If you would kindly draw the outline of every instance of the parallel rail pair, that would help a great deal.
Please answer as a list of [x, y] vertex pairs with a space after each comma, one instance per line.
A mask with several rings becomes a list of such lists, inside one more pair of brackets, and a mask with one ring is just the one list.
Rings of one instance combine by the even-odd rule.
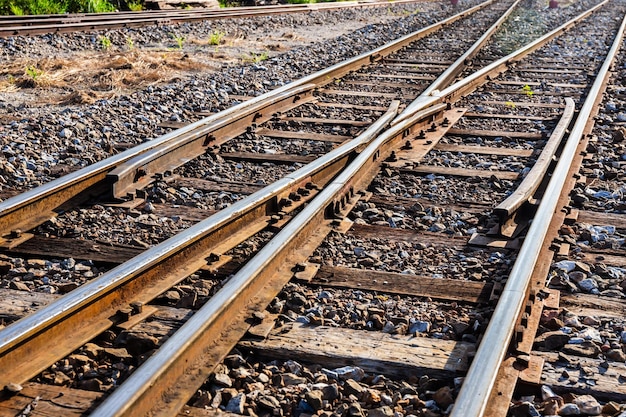
[[[0, 16], [0, 37], [38, 35], [53, 33], [68, 33], [86, 31], [138, 27], [150, 25], [166, 25], [217, 19], [254, 17], [325, 10], [336, 10], [347, 8], [389, 6], [389, 2], [376, 1], [372, 2], [354, 1], [344, 2], [261, 6], [251, 7], [238, 7], [219, 9], [174, 10], [164, 11], [125, 12], [105, 13], [91, 13], [56, 15], [18, 16]], [[410, 4], [419, 0], [396, 0], [393, 4]]]
[[[122, 415], [152, 408], [155, 397], [166, 394], [177, 374], [190, 372], [184, 364], [194, 364], [206, 351], [206, 346], [192, 344], [200, 337], [198, 331], [210, 334], [228, 333], [230, 315], [225, 309], [227, 304], [236, 309], [252, 304], [264, 305], [258, 294], [263, 285], [257, 277], [268, 277], [284, 266], [284, 260], [295, 250], [289, 243], [304, 241], [303, 231], [313, 232], [312, 218], [322, 222], [329, 210], [336, 213], [354, 196], [355, 190], [367, 180], [372, 167], [376, 167], [406, 135], [410, 135], [420, 128], [417, 123], [430, 122], [435, 114], [442, 110], [444, 103], [471, 91], [486, 79], [502, 71], [505, 66], [551, 39], [574, 22], [569, 22], [517, 54], [513, 54], [466, 78], [432, 95], [423, 95], [396, 118], [397, 108], [393, 108], [365, 134], [290, 177], [285, 178], [282, 183], [291, 187], [300, 187], [310, 183], [327, 183], [338, 171], [325, 171], [318, 164], [339, 165], [342, 172], [296, 217], [275, 238], [179, 331], [188, 338], [172, 338], [141, 368], [130, 377], [122, 389], [116, 391], [94, 415]], [[45, 331], [51, 315], [65, 315], [68, 311], [83, 307], [99, 309], [93, 304], [95, 297], [88, 287], [101, 287], [106, 300], [113, 298], [109, 284], [130, 279], [122, 274], [132, 270], [136, 281], [140, 274], [155, 274], [148, 271], [148, 265], [158, 265], [157, 274], [169, 270], [171, 263], [166, 257], [168, 253], [184, 259], [202, 257], [200, 250], [174, 244], [174, 239], [180, 242], [200, 241], [212, 233], [219, 237], [228, 236], [233, 231], [223, 227], [228, 224], [228, 216], [258, 211], [260, 207], [250, 204], [261, 201], [275, 205], [281, 191], [273, 185], [232, 206], [228, 214], [221, 212], [180, 235], [148, 251], [150, 258], [141, 256], [115, 269], [91, 284], [87, 284], [65, 298], [0, 333], [4, 348], [20, 344], [32, 335], [33, 329], [26, 329], [25, 322], [45, 321], [34, 333]], [[466, 394], [464, 388], [459, 397], [453, 413], [457, 415], [483, 415], [485, 401], [480, 401], [475, 413], [469, 413], [466, 402], [475, 403], [477, 398], [487, 399], [489, 394], [480, 383], [471, 384], [482, 392]], [[518, 280], [511, 276], [505, 289], [506, 298], [519, 304], [523, 302], [528, 284], [523, 278], [515, 284], [508, 284]], [[506, 351], [510, 334], [499, 344], [503, 347], [491, 369], [497, 369]], [[174, 397], [169, 397], [172, 408], [186, 401], [176, 389]], [[571, 135], [561, 161], [567, 160], [568, 153], [578, 140]], [[484, 365], [482, 347], [478, 352], [472, 369]], [[510, 329], [521, 313], [508, 311]], [[203, 381], [202, 373], [189, 375], [192, 384]], [[537, 186], [529, 186], [521, 199], [528, 199]], [[525, 249], [531, 258], [536, 257], [536, 248]], [[476, 371], [470, 370], [467, 379], [476, 378]], [[576, 126], [586, 123], [586, 118], [579, 117]], [[561, 190], [558, 182], [550, 186], [554, 191]], [[393, 126], [381, 134], [380, 130], [389, 123]], [[274, 281], [272, 291], [282, 286]], [[247, 220], [239, 217], [235, 222], [240, 224]], [[141, 403], [144, 408], [128, 408]], [[148, 388], [159, 386], [159, 393]], [[491, 362], [493, 345], [489, 344]], [[618, 39], [623, 37], [623, 24]], [[560, 131], [569, 123], [564, 121]], [[289, 94], [291, 90], [275, 94]], [[366, 167], [369, 174], [361, 174]], [[479, 368], [480, 373], [484, 373], [485, 368]], [[126, 295], [126, 302], [133, 297]], [[348, 160], [355, 158], [349, 166]], [[21, 326], [22, 333], [16, 330]], [[583, 110], [589, 107], [586, 103]]]

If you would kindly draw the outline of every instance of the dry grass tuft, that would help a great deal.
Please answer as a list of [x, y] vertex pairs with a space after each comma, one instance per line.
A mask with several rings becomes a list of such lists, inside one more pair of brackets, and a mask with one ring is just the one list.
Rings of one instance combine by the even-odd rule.
[[[0, 68], [0, 91], [11, 93], [33, 89], [46, 89], [46, 94], [37, 93], [42, 101], [47, 97], [50, 102], [61, 104], [88, 104], [102, 98], [108, 98], [126, 92], [146, 87], [146, 86], [169, 81], [179, 76], [184, 72], [197, 72], [215, 68], [210, 64], [201, 62], [190, 57], [183, 52], [173, 51], [151, 51], [143, 52], [135, 50], [112, 55], [107, 53], [80, 54], [69, 58], [48, 58], [40, 60], [35, 63], [26, 59], [16, 60]], [[68, 95], [67, 90], [73, 91]]]
[[75, 91], [57, 101], [56, 104], [63, 105], [70, 105], [91, 104], [100, 99], [106, 98], [112, 96], [100, 93], [100, 94], [93, 91]]

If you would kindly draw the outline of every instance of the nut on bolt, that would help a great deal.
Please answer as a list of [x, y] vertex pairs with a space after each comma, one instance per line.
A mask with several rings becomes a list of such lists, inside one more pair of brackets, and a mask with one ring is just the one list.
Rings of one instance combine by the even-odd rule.
[[120, 308], [117, 312], [117, 316], [119, 317], [120, 321], [121, 322], [125, 322], [129, 320], [132, 313], [132, 308], [128, 307], [123, 307], [125, 308]]
[[289, 194], [289, 199], [293, 201], [299, 201], [301, 200], [301, 196], [297, 193], [295, 192], [293, 192]]
[[143, 309], [143, 303], [138, 301], [135, 301], [130, 303], [130, 306], [132, 310], [132, 314], [138, 314], [142, 313]]

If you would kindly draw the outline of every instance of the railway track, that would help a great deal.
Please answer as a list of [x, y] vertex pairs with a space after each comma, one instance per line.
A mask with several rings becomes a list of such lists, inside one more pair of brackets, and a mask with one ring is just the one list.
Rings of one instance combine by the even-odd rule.
[[[604, 3], [525, 48], [473, 71], [462, 64], [471, 60], [489, 36], [463, 41], [450, 37], [462, 27], [499, 26], [498, 16], [510, 5], [485, 3], [447, 22], [311, 76], [97, 164], [100, 173], [94, 176], [86, 169], [2, 203], [3, 225], [6, 253], [59, 259], [76, 253], [76, 246], [63, 250], [64, 237], [76, 235], [83, 258], [114, 266], [121, 246], [108, 250], [94, 243], [98, 230], [67, 229], [83, 213], [103, 207], [69, 207], [103, 193], [119, 200], [104, 209], [123, 219], [128, 230], [116, 231], [121, 242], [154, 239], [149, 250], [120, 255], [130, 259], [0, 331], [4, 394], [1, 405], [7, 413], [41, 409], [100, 415], [174, 414], [184, 407], [187, 414], [206, 415], [203, 407], [223, 408], [232, 413], [286, 415], [317, 412], [386, 415], [390, 412], [466, 415], [505, 415], [518, 378], [536, 387], [542, 377], [538, 352], [532, 351], [536, 326], [556, 305], [555, 292], [544, 289], [559, 224], [539, 228], [564, 201], [549, 201], [567, 187], [569, 165], [546, 184], [554, 157], [564, 166], [573, 158], [583, 133], [605, 75], [600, 75], [587, 104], [582, 104], [600, 66], [594, 57], [607, 55], [609, 43], [621, 44], [623, 3]], [[170, 216], [189, 223], [214, 214], [169, 240], [144, 233], [160, 227], [155, 220]], [[585, 42], [580, 54], [554, 58], [555, 45], [591, 37], [598, 42]], [[526, 407], [566, 406], [549, 388], [544, 399]], [[217, 180], [225, 168], [241, 173], [238, 183]], [[32, 296], [6, 291], [23, 307]], [[269, 173], [267, 162], [292, 169]], [[455, 377], [464, 374], [472, 362], [465, 381], [481, 381], [463, 385]], [[27, 258], [23, 265], [31, 267], [42, 261]], [[72, 385], [72, 390], [43, 384]], [[597, 29], [611, 23], [611, 33]], [[141, 219], [130, 229], [130, 217]], [[463, 70], [473, 75], [455, 79]], [[433, 45], [447, 54], [432, 53]], [[507, 350], [512, 335], [517, 341]]]
[[[55, 15], [21, 16], [0, 16], [0, 39], [12, 36], [28, 36], [55, 33], [65, 33], [124, 28], [154, 25], [168, 25], [216, 19], [254, 17], [325, 10], [335, 10], [345, 8], [387, 6], [388, 2], [369, 2], [350, 1], [326, 3], [275, 5], [270, 6], [236, 7], [220, 9], [201, 9], [133, 12], [93, 13]], [[400, 0], [396, 3], [414, 4], [415, 0]]]

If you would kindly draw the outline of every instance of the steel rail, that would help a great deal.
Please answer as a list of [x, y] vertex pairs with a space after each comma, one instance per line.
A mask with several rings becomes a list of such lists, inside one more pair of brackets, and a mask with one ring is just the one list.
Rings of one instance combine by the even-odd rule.
[[505, 221], [509, 218], [525, 203], [531, 198], [542, 182], [549, 168], [552, 159], [559, 145], [560, 145], [573, 118], [575, 110], [575, 105], [574, 100], [569, 97], [565, 99], [566, 107], [559, 121], [548, 141], [531, 169], [516, 190], [497, 206], [493, 209], [493, 213], [498, 216], [501, 222]]
[[[260, 222], [269, 225], [269, 214], [277, 212], [278, 201], [308, 183], [324, 185], [334, 177], [350, 160], [353, 155], [385, 127], [397, 114], [399, 102], [394, 102], [389, 110], [360, 136], [346, 143], [291, 174], [237, 202], [212, 216], [76, 289], [32, 314], [19, 320], [0, 331], [0, 387], [12, 382], [20, 383], [27, 380], [48, 366], [60, 357], [70, 353], [93, 337], [93, 327], [100, 332], [110, 327], [115, 321], [113, 317], [118, 309], [128, 306], [131, 301], [147, 302], [205, 264], [205, 260], [220, 242], [245, 229], [250, 223]], [[26, 364], [19, 358], [32, 358]], [[66, 340], [69, 332], [73, 334], [72, 340]], [[50, 362], [51, 351], [54, 359]], [[19, 368], [13, 365], [20, 362]]]
[[448, 87], [464, 69], [469, 61], [479, 52], [482, 47], [493, 35], [500, 26], [506, 21], [513, 11], [519, 4], [522, 0], [516, 0], [498, 20], [462, 55], [449, 67], [432, 83], [420, 94], [423, 96], [427, 96], [438, 90]]
[[[151, 24], [166, 24], [217, 19], [250, 17], [297, 13], [324, 10], [337, 10], [345, 8], [389, 6], [388, 2], [378, 1], [374, 2], [352, 1], [317, 4], [274, 5], [268, 6], [239, 7], [220, 9], [188, 10], [96, 13], [90, 13], [55, 15], [21, 16], [0, 17], [0, 37], [23, 35], [34, 35], [52, 33], [63, 33], [110, 28], [143, 26]], [[422, 0], [396, 0], [393, 4], [406, 4], [415, 3]]]
[[[40, 354], [31, 354], [35, 358], [42, 358], [40, 362], [32, 361], [32, 370], [28, 371], [22, 368], [17, 372], [3, 374], [0, 378], [0, 385], [22, 379], [48, 365], [44, 349], [50, 349], [48, 340], [63, 333], [63, 329], [67, 330], [79, 327], [69, 319], [71, 313], [80, 307], [97, 317], [93, 320], [101, 329], [110, 327], [115, 309], [137, 297], [131, 288], [121, 296], [114, 296], [112, 288], [114, 282], [122, 281], [122, 271], [127, 277], [129, 270], [135, 271], [136, 276], [124, 279], [133, 283], [127, 287], [139, 287], [155, 280], [163, 279], [167, 272], [177, 274], [175, 279], [183, 279], [187, 271], [171, 266], [183, 259], [188, 259], [191, 251], [201, 262], [207, 255], [199, 249], [190, 250], [172, 246], [172, 239], [146, 252], [146, 257], [131, 260], [102, 277], [83, 286], [42, 310], [13, 324], [0, 332], [0, 366], [17, 361], [23, 351], [35, 352], [39, 349]], [[202, 250], [209, 250], [216, 245], [209, 242], [212, 238], [216, 241], [237, 233], [247, 224], [275, 209], [282, 195], [288, 195], [284, 188], [271, 188], [254, 194], [201, 223], [206, 227], [207, 223], [213, 225], [204, 237], [206, 241]], [[297, 184], [292, 175], [277, 183], [276, 187], [287, 184], [292, 187], [301, 186], [306, 180], [301, 178]], [[101, 291], [106, 302], [102, 305], [95, 303], [88, 292], [96, 289]], [[197, 228], [193, 227], [190, 231], [183, 232], [178, 239], [183, 242], [190, 243], [197, 239], [197, 235], [190, 236]], [[354, 140], [339, 148], [343, 152], [351, 152], [360, 145], [360, 140]], [[311, 182], [321, 183], [329, 179], [330, 175], [326, 173], [311, 175]], [[413, 38], [410, 34], [391, 44], [398, 49], [402, 43]], [[142, 296], [146, 302], [159, 293], [153, 289], [147, 294]], [[334, 165], [343, 166], [349, 157], [346, 153], [340, 161], [336, 161]], [[329, 156], [321, 157], [320, 164], [337, 154], [333, 152]], [[327, 71], [321, 71], [316, 77], [326, 79]], [[63, 326], [56, 324], [61, 317], [68, 319]], [[78, 346], [62, 347], [68, 353]], [[387, 114], [388, 122], [395, 117], [396, 113]], [[370, 55], [365, 54], [355, 60], [368, 59]], [[306, 77], [302, 82], [311, 81], [315, 76]], [[432, 25], [422, 31], [431, 31], [436, 25]], [[149, 265], [159, 265], [155, 270], [150, 269]], [[81, 342], [85, 342], [89, 339], [86, 333]], [[445, 20], [451, 23], [453, 17]], [[311, 168], [308, 164], [306, 169], [310, 172]], [[261, 207], [260, 200], [266, 205]], [[376, 51], [384, 51], [380, 47]], [[221, 121], [214, 119], [217, 124]]]
[[507, 353], [516, 324], [523, 310], [534, 268], [540, 256], [540, 251], [559, 201], [572, 161], [598, 99], [610, 74], [610, 69], [623, 41], [626, 27], [626, 16], [624, 18], [610, 50], [594, 82], [582, 107], [557, 163], [517, 258], [468, 372], [451, 413], [450, 417], [478, 417], [483, 416], [500, 367]]
[[457, 97], [465, 95], [474, 90], [486, 80], [495, 76], [507, 70], [509, 66], [522, 59], [526, 56], [540, 48], [593, 13], [597, 11], [609, 2], [609, 0], [605, 0], [589, 9], [541, 37], [504, 57], [497, 60], [472, 74], [441, 90], [434, 90], [428, 95], [421, 95], [405, 108], [405, 109], [392, 124], [398, 123], [409, 117], [415, 112], [435, 103], [446, 101], [452, 101]]
[[[109, 176], [110, 182], [114, 184], [113, 196], [119, 197], [138, 188], [145, 187], [153, 174], [157, 172], [162, 172], [163, 168], [172, 169], [181, 165], [185, 159], [202, 154], [206, 148], [204, 138], [210, 133], [212, 128], [208, 124], [201, 135], [185, 136], [181, 135], [176, 140], [172, 140], [162, 146], [143, 153], [126, 162], [110, 172]], [[372, 51], [358, 56], [342, 63], [303, 78], [299, 82], [321, 85], [325, 85], [355, 69], [366, 65], [373, 60], [378, 60], [395, 52], [407, 45], [426, 36], [447, 25], [490, 4], [493, 0], [489, 0], [470, 9], [408, 35]], [[230, 135], [221, 137], [216, 133], [211, 144], [219, 144], [237, 135]], [[267, 120], [272, 114], [266, 112], [258, 119]], [[141, 177], [144, 181], [137, 181], [138, 173], [142, 173]]]
[[[208, 336], [217, 337], [229, 325], [222, 322], [233, 316], [263, 289], [264, 284], [281, 269], [292, 267], [286, 259], [323, 223], [327, 209], [353, 197], [356, 184], [366, 182], [371, 174], [392, 150], [392, 141], [401, 141], [406, 130], [411, 128], [418, 122], [445, 108], [443, 104], [417, 113], [403, 123], [397, 125], [374, 138], [361, 153], [296, 216], [244, 266], [200, 309], [141, 366], [90, 415], [94, 417], [102, 417], [148, 415], [171, 415], [176, 412], [180, 401], [169, 402], [162, 399], [183, 396], [175, 385], [179, 378], [189, 375], [196, 375], [204, 370], [204, 378], [208, 377], [207, 365], [201, 362]], [[184, 395], [182, 405], [204, 381], [199, 380], [196, 386]]]
[[[103, 160], [13, 197], [0, 202], [0, 237], [5, 235], [16, 229], [29, 229], [52, 217], [57, 208], [80, 195], [96, 194], [101, 195], [111, 186], [105, 181], [107, 174], [125, 162], [134, 158], [143, 161], [142, 154], [171, 141], [178, 140], [204, 140], [210, 131], [206, 126], [219, 126], [225, 118], [242, 118], [255, 116], [261, 106], [268, 105], [274, 100], [288, 95], [307, 84], [331, 82], [335, 74], [343, 74], [353, 69], [396, 51], [404, 46], [489, 5], [494, 0], [488, 0], [482, 3], [368, 52], [347, 60], [234, 106], [219, 113], [207, 117], [155, 139], [138, 145], [121, 153]], [[134, 178], [137, 171], [128, 170], [126, 174]]]
[[[323, 213], [328, 211], [328, 207], [336, 207], [354, 192], [354, 186], [348, 182], [357, 166], [361, 168], [367, 163], [371, 164], [382, 158], [380, 146], [400, 131], [404, 133], [414, 119], [421, 112], [414, 112], [411, 116], [396, 124], [378, 138], [359, 155], [353, 164], [344, 170], [338, 179], [328, 186], [282, 231], [264, 247], [254, 259], [243, 268], [198, 312], [187, 322], [176, 336], [169, 339], [156, 354], [141, 367], [95, 411], [94, 416], [121, 416], [148, 413], [162, 415], [157, 410], [167, 409], [165, 413], [173, 411], [160, 401], [155, 405], [159, 398], [177, 398], [178, 405], [189, 397], [180, 398], [180, 391], [172, 386], [182, 375], [192, 375], [197, 376], [199, 367], [206, 371], [208, 366], [198, 364], [206, 351], [199, 339], [208, 334], [217, 335], [229, 327], [224, 318], [230, 316], [227, 312], [227, 304], [239, 309], [251, 298], [260, 291], [258, 282], [270, 279], [267, 274], [274, 275], [283, 265], [288, 256], [283, 253], [291, 253], [296, 250], [289, 245], [294, 241], [302, 242], [305, 238], [299, 233], [304, 231], [311, 233], [311, 224], [319, 224], [323, 219]], [[193, 378], [197, 384], [193, 386], [192, 393], [202, 382], [202, 376]], [[457, 83], [460, 87], [464, 87], [465, 83]], [[368, 177], [360, 174], [360, 178]]]

